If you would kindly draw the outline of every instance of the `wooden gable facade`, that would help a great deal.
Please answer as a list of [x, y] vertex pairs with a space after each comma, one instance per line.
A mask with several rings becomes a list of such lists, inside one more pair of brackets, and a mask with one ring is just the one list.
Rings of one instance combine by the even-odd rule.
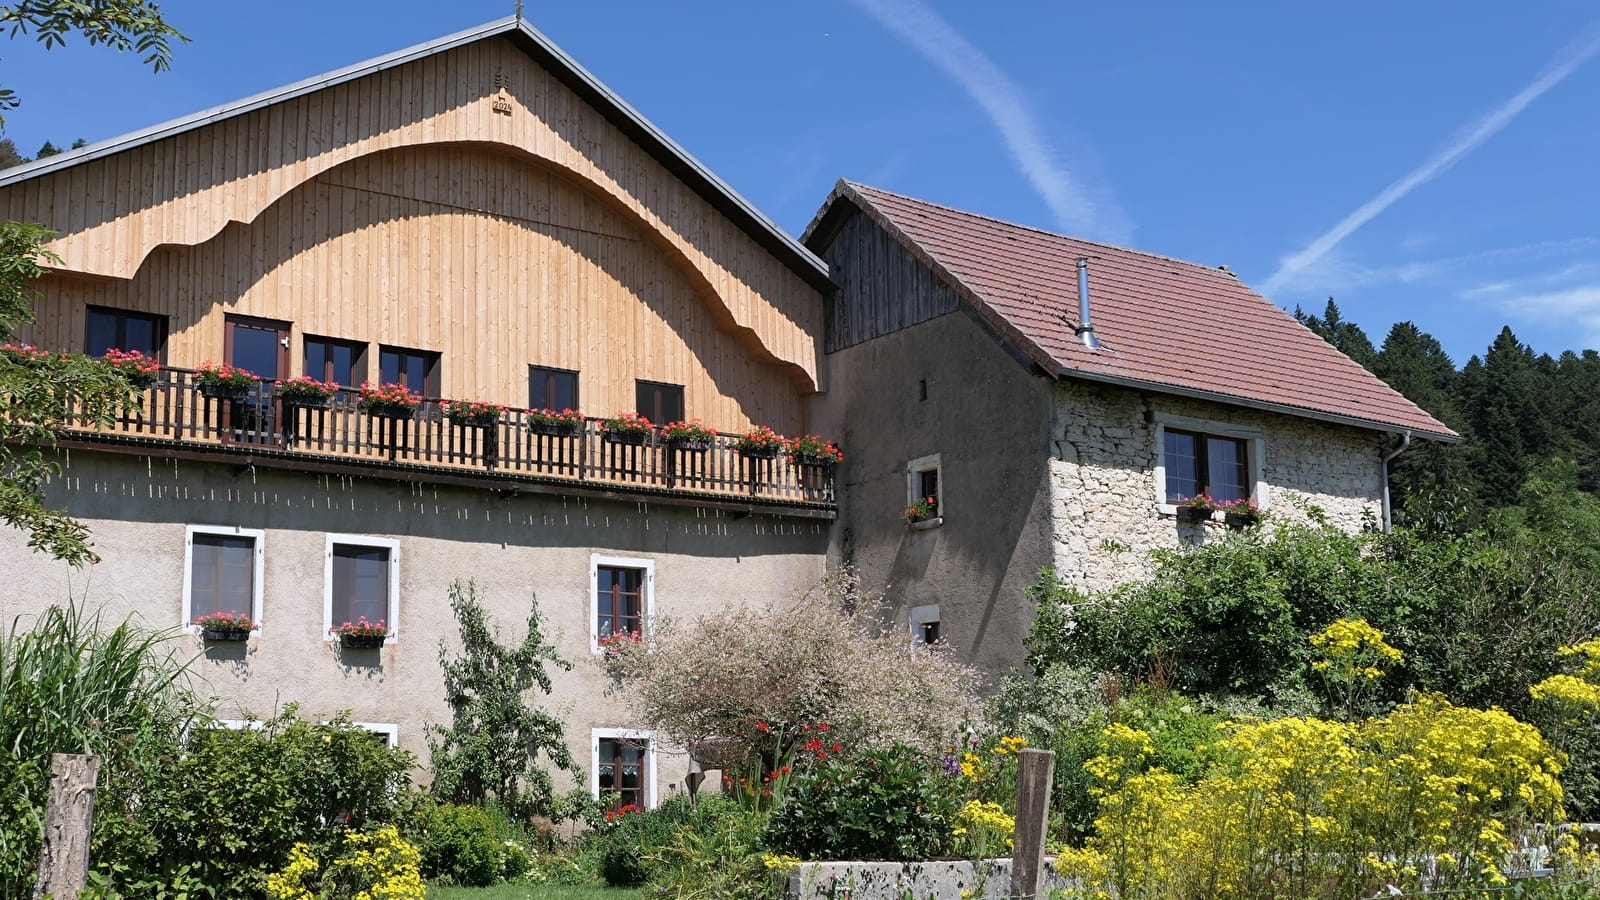
[[379, 382], [385, 359], [412, 354], [432, 367], [425, 394], [527, 407], [535, 369], [577, 373], [578, 404], [589, 416], [613, 416], [639, 407], [639, 382], [681, 387], [683, 415], [730, 434], [762, 423], [789, 435], [805, 431], [805, 398], [819, 388], [825, 266], [734, 194], [528, 26], [506, 20], [212, 112], [0, 175], [0, 217], [42, 223], [59, 233], [49, 247], [62, 259], [44, 283], [39, 325], [23, 338], [48, 349], [85, 350], [91, 310], [155, 315], [163, 332], [162, 362], [181, 371], [208, 362], [241, 361], [231, 338], [238, 327], [275, 329], [285, 349], [272, 376], [323, 375], [310, 364], [327, 345], [345, 347], [359, 362], [354, 375]]

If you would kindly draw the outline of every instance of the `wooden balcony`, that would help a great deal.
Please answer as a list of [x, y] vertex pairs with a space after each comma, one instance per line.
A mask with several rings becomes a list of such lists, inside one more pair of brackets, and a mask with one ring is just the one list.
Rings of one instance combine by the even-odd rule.
[[323, 408], [302, 407], [277, 396], [271, 383], [258, 383], [241, 400], [204, 396], [190, 370], [166, 368], [108, 428], [85, 422], [71, 423], [61, 438], [63, 446], [190, 458], [236, 464], [490, 488], [498, 491], [551, 493], [826, 518], [835, 517], [833, 469], [795, 465], [781, 455], [771, 459], [748, 458], [733, 450], [734, 436], [718, 435], [709, 449], [693, 450], [665, 445], [658, 437], [639, 444], [613, 443], [591, 418], [576, 435], [537, 434], [520, 410], [510, 410], [492, 426], [463, 425], [445, 418], [437, 401], [424, 401], [412, 419], [389, 418], [360, 410], [357, 391], [342, 390]]

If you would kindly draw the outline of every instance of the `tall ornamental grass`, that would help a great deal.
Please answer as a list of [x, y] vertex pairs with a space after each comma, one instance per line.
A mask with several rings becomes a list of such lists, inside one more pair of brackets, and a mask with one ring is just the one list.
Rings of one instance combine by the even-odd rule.
[[123, 776], [143, 743], [175, 740], [193, 703], [180, 681], [188, 665], [176, 657], [170, 633], [146, 631], [128, 620], [104, 630], [99, 615], [70, 605], [50, 607], [30, 621], [18, 618], [0, 638], [0, 897], [26, 896], [34, 878], [53, 753], [99, 754], [102, 758], [101, 785]]

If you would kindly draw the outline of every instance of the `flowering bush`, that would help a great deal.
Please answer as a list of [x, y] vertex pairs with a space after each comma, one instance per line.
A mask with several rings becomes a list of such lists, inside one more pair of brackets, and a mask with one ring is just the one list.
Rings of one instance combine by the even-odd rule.
[[998, 803], [970, 799], [956, 814], [952, 835], [957, 855], [975, 859], [982, 859], [1005, 854], [1012, 849], [1016, 824], [1014, 818]]
[[455, 423], [480, 422], [484, 421], [497, 422], [507, 410], [503, 405], [489, 402], [469, 400], [447, 400], [442, 405], [445, 416]]
[[227, 612], [217, 612], [199, 616], [192, 623], [199, 628], [206, 629], [229, 631], [251, 631], [261, 627], [261, 623], [253, 620], [247, 614]]
[[403, 839], [394, 825], [388, 825], [371, 832], [349, 831], [344, 836], [342, 854], [331, 860], [319, 876], [321, 866], [304, 843], [296, 844], [284, 869], [267, 876], [267, 893], [274, 900], [424, 900], [427, 891], [419, 870], [420, 855], [416, 847]]
[[367, 637], [387, 636], [390, 632], [385, 620], [381, 619], [375, 623], [362, 616], [354, 623], [346, 621], [332, 628], [334, 634], [340, 636]]
[[804, 464], [810, 462], [836, 463], [843, 460], [843, 454], [835, 444], [824, 440], [818, 436], [808, 434], [803, 436], [788, 439], [785, 443], [788, 459], [794, 464]]
[[784, 448], [786, 442], [784, 437], [774, 432], [770, 427], [763, 425], [748, 431], [737, 439], [733, 446], [736, 451], [751, 455], [775, 455]]
[[195, 377], [199, 383], [238, 388], [248, 388], [258, 383], [260, 379], [249, 371], [228, 364], [218, 365], [208, 362], [202, 362]]
[[666, 440], [684, 442], [709, 442], [715, 438], [716, 432], [705, 426], [701, 419], [696, 418], [685, 421], [672, 422], [662, 427], [660, 431], [661, 437]]
[[1372, 682], [1386, 674], [1380, 665], [1399, 663], [1403, 658], [1403, 653], [1385, 642], [1383, 633], [1362, 619], [1339, 619], [1309, 639], [1310, 644], [1324, 654], [1324, 658], [1312, 663], [1312, 669], [1322, 676], [1331, 703], [1348, 718], [1354, 716]]
[[1085, 848], [1058, 856], [1058, 869], [1083, 881], [1084, 895], [1136, 898], [1211, 896], [1326, 898], [1372, 896], [1390, 887], [1406, 893], [1504, 884], [1503, 867], [1531, 823], [1561, 821], [1560, 767], [1537, 730], [1500, 711], [1457, 708], [1438, 695], [1422, 695], [1386, 716], [1351, 724], [1301, 717], [1237, 726], [1217, 744], [1228, 764], [1215, 766], [1191, 783], [1147, 763], [1154, 749], [1146, 733], [1118, 723], [1104, 729], [1100, 754], [1088, 762], [1101, 812]]
[[903, 511], [902, 516], [906, 522], [912, 524], [933, 518], [936, 513], [936, 500], [932, 497], [920, 498], [915, 501]]
[[360, 388], [359, 408], [364, 411], [413, 411], [421, 404], [421, 396], [409, 390], [406, 386], [395, 383], [376, 385], [365, 381]]
[[54, 354], [40, 349], [30, 344], [5, 343], [0, 345], [0, 353], [15, 363], [24, 364], [50, 361], [58, 357]]
[[103, 358], [117, 373], [135, 383], [149, 383], [159, 374], [160, 368], [159, 362], [137, 350], [127, 351], [111, 348], [106, 351]]
[[623, 642], [600, 663], [621, 686], [640, 723], [676, 745], [695, 748], [696, 757], [708, 768], [770, 768], [792, 750], [815, 737], [818, 722], [827, 722], [827, 742], [854, 748], [888, 745], [897, 741], [937, 753], [975, 712], [976, 674], [940, 645], [909, 655], [903, 632], [881, 627], [875, 597], [863, 596], [856, 576], [847, 570], [835, 573], [797, 600], [737, 608], [683, 623], [661, 618], [652, 623], [649, 647]]
[[623, 434], [635, 434], [650, 435], [655, 431], [654, 427], [647, 418], [635, 412], [626, 412], [618, 416], [607, 419], [601, 424], [601, 430], [608, 433]]
[[765, 844], [775, 852], [794, 855], [803, 859], [918, 860], [938, 855], [949, 847], [960, 803], [955, 780], [942, 773], [928, 753], [903, 745], [897, 744], [824, 760], [798, 775], [788, 789], [788, 798], [771, 813], [764, 835]]
[[583, 415], [580, 411], [567, 408], [558, 412], [550, 409], [528, 410], [525, 417], [527, 422], [531, 425], [553, 425], [564, 426], [576, 431], [582, 428], [585, 420]]
[[275, 382], [276, 392], [280, 397], [287, 398], [317, 400], [326, 399], [334, 395], [339, 387], [337, 382], [330, 381], [324, 382], [302, 375]]

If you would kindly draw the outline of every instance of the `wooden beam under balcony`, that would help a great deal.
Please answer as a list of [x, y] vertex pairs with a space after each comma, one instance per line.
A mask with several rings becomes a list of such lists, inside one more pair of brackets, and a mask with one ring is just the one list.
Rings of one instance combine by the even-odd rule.
[[735, 437], [719, 434], [705, 449], [684, 449], [651, 437], [638, 444], [612, 441], [591, 418], [570, 434], [539, 433], [519, 410], [508, 411], [494, 422], [467, 425], [449, 420], [435, 401], [423, 401], [412, 416], [387, 416], [361, 409], [357, 392], [342, 390], [322, 405], [307, 405], [280, 398], [273, 383], [261, 382], [232, 397], [208, 394], [188, 370], [166, 368], [112, 424], [72, 423], [61, 437], [60, 446], [215, 462], [510, 491], [717, 508], [737, 512], [835, 519], [833, 469], [798, 465], [781, 456], [769, 459], [749, 458], [733, 449]]

